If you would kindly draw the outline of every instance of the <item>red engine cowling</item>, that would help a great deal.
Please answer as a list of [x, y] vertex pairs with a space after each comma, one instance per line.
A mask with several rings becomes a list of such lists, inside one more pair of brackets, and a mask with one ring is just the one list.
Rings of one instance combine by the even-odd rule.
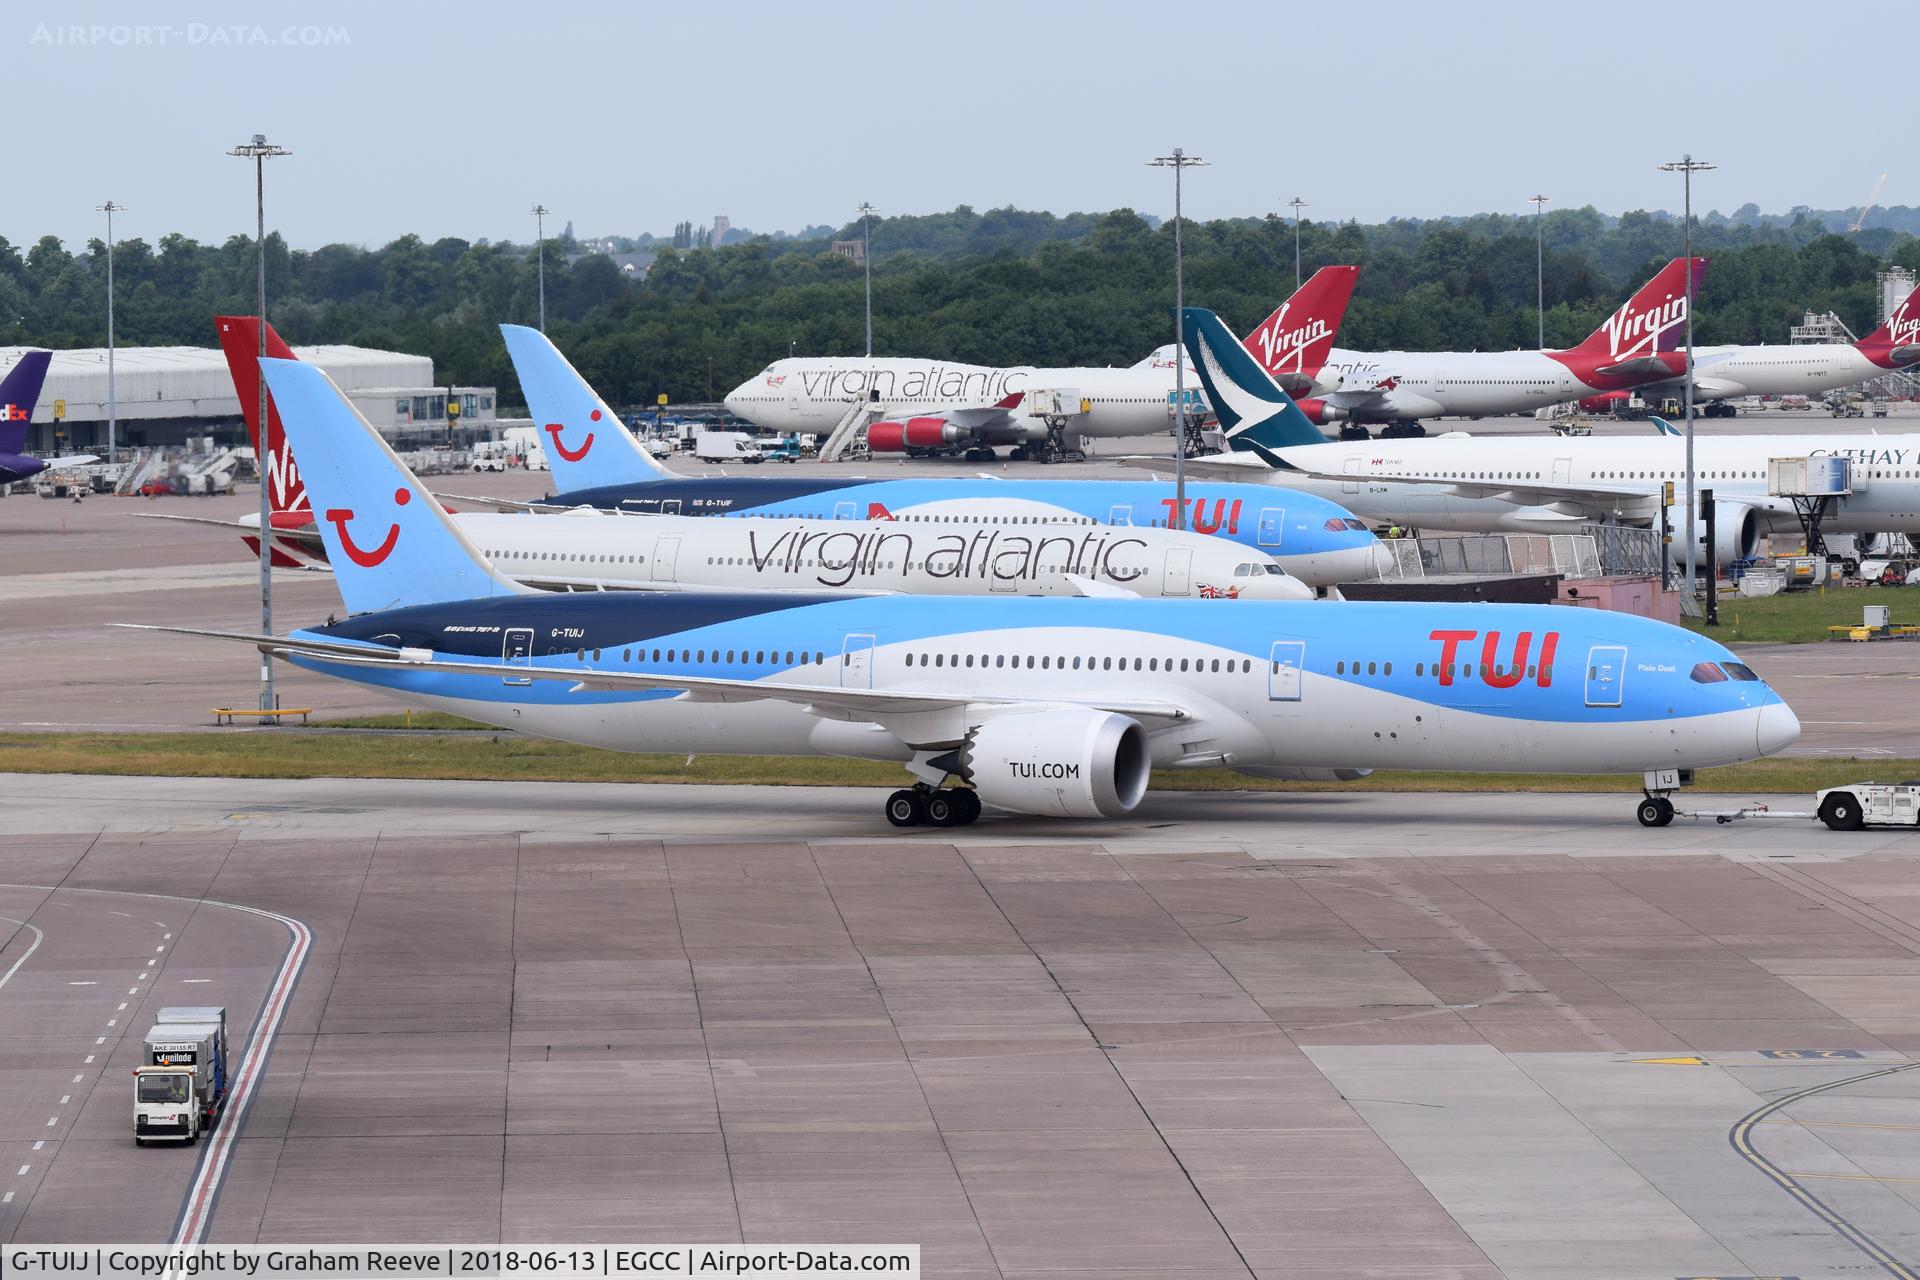
[[1317, 425], [1326, 425], [1345, 420], [1350, 416], [1346, 409], [1330, 405], [1323, 399], [1315, 397], [1296, 399], [1296, 404], [1309, 419]]
[[867, 439], [869, 449], [873, 452], [902, 452], [912, 449], [931, 449], [947, 447], [955, 442], [959, 434], [958, 430], [944, 419], [931, 417], [916, 417], [902, 422], [886, 421], [874, 423], [868, 428]]
[[1598, 394], [1580, 399], [1577, 403], [1578, 410], [1585, 413], [1606, 414], [1613, 413], [1625, 406], [1631, 398], [1631, 393], [1627, 391], [1613, 391]]

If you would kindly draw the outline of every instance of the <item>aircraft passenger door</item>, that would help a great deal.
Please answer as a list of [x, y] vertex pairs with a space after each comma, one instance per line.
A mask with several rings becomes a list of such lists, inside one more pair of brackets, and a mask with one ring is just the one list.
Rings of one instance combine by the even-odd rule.
[[1585, 704], [1593, 707], [1620, 706], [1622, 702], [1623, 681], [1627, 651], [1626, 647], [1603, 645], [1590, 648], [1585, 685]]
[[1552, 475], [1553, 482], [1557, 485], [1566, 485], [1570, 483], [1571, 463], [1571, 458], [1559, 458], [1554, 460]]
[[1304, 641], [1275, 641], [1271, 648], [1269, 678], [1269, 701], [1300, 701], [1302, 693], [1302, 671], [1304, 664]]
[[1191, 564], [1194, 555], [1191, 549], [1170, 550], [1167, 554], [1163, 595], [1170, 597], [1183, 597], [1189, 595], [1191, 590]]
[[841, 669], [839, 684], [845, 688], [872, 688], [873, 650], [875, 646], [875, 636], [871, 634], [849, 634], [844, 637]]
[[681, 540], [677, 538], [661, 538], [656, 541], [651, 577], [653, 582], [672, 582], [676, 580], [677, 551]]
[[[532, 663], [533, 633], [532, 628], [508, 628], [504, 634], [503, 640], [502, 659], [505, 664], [530, 667]], [[511, 686], [528, 686], [532, 684], [531, 676], [508, 676], [503, 679], [503, 684]]]
[[851, 501], [843, 501], [835, 503], [834, 514], [834, 520], [853, 520], [857, 518], [856, 511], [856, 504]]
[[1122, 527], [1130, 527], [1132, 523], [1132, 510], [1130, 505], [1116, 505], [1111, 508], [1108, 521], [1109, 526]]
[[678, 515], [682, 513], [682, 500], [677, 498], [665, 499], [660, 502], [660, 514], [671, 515]]
[[1343, 469], [1347, 478], [1343, 481], [1343, 493], [1350, 494], [1357, 494], [1361, 492], [1361, 487], [1359, 478], [1362, 460], [1356, 456], [1345, 459]]
[[1257, 533], [1257, 545], [1264, 547], [1279, 547], [1282, 543], [1285, 515], [1284, 508], [1264, 508], [1260, 511]]

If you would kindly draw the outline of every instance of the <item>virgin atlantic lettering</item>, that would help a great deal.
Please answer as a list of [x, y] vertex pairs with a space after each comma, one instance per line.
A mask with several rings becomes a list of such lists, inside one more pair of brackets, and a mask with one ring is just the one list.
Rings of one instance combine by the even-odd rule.
[[1263, 366], [1270, 372], [1309, 372], [1304, 365], [1305, 351], [1316, 342], [1331, 341], [1332, 332], [1324, 318], [1315, 316], [1299, 327], [1283, 328], [1292, 303], [1291, 299], [1280, 307], [1254, 335]]
[[983, 405], [1001, 401], [1009, 394], [1023, 390], [1033, 371], [1029, 368], [991, 369], [977, 367], [947, 368], [938, 367], [908, 369], [903, 375], [892, 369], [849, 369], [801, 371], [803, 392], [809, 399], [848, 399], [867, 396], [883, 402], [932, 398], [947, 401], [979, 400]]
[[1631, 299], [1603, 322], [1602, 329], [1606, 336], [1610, 353], [1617, 359], [1644, 353], [1650, 354], [1662, 350], [1661, 338], [1685, 324], [1688, 308], [1687, 297], [1683, 294], [1669, 297], [1664, 303], [1647, 310], [1637, 310], [1638, 297]]
[[808, 569], [823, 586], [843, 587], [858, 577], [892, 573], [901, 577], [915, 567], [936, 579], [991, 578], [1002, 581], [1033, 580], [1063, 572], [1125, 583], [1143, 577], [1147, 570], [1123, 553], [1147, 545], [1141, 538], [1117, 537], [1111, 531], [1091, 530], [1078, 535], [1032, 536], [996, 530], [941, 534], [924, 540], [909, 530], [892, 531], [783, 532], [762, 549], [757, 530], [749, 530], [749, 560], [757, 572], [791, 574]]
[[[1504, 689], [1515, 687], [1526, 677], [1530, 652], [1535, 638], [1532, 632], [1519, 632], [1510, 658], [1504, 665], [1499, 660], [1501, 632], [1487, 632], [1479, 650], [1479, 679], [1490, 687]], [[1442, 687], [1452, 686], [1462, 665], [1457, 662], [1462, 646], [1470, 644], [1482, 634], [1476, 630], [1434, 630], [1428, 638], [1442, 645], [1440, 658], [1434, 665]], [[1551, 687], [1552, 670], [1560, 633], [1546, 633], [1541, 642], [1534, 679], [1538, 687]]]

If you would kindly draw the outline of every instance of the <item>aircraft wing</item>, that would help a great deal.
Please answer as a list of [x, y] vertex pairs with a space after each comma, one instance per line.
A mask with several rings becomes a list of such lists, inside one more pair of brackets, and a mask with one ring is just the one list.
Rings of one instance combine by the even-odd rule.
[[551, 512], [571, 509], [568, 504], [560, 503], [529, 502], [510, 499], [447, 494], [436, 491], [431, 495], [444, 505], [451, 503], [459, 503], [504, 513]]
[[[1643, 487], [1561, 484], [1546, 482], [1436, 480], [1432, 477], [1374, 472], [1355, 474], [1325, 471], [1295, 464], [1298, 475], [1325, 481], [1421, 485], [1445, 488], [1450, 495], [1468, 499], [1498, 498], [1524, 505], [1549, 505], [1557, 503], [1574, 503], [1611, 513], [1631, 508], [1638, 503], [1648, 504], [1648, 515], [1659, 494]], [[1273, 472], [1284, 481], [1286, 472]], [[1290, 451], [1278, 450], [1284, 459]]]
[[388, 649], [327, 641], [138, 624], [112, 624], [124, 628], [181, 634], [248, 644], [267, 655], [280, 658], [307, 657], [323, 661], [381, 669], [402, 669], [567, 682], [576, 691], [675, 691], [698, 700], [728, 702], [777, 700], [825, 710], [867, 716], [913, 714], [975, 706], [1032, 707], [1071, 704], [1147, 719], [1174, 722], [1191, 719], [1191, 710], [1176, 703], [1153, 700], [1060, 697], [1034, 698], [874, 689], [635, 672], [614, 672], [549, 666], [439, 660], [422, 650]]
[[906, 416], [939, 418], [972, 432], [1009, 423], [1013, 418], [1013, 410], [1020, 404], [1024, 393], [1015, 392], [992, 404], [978, 405], [958, 405], [941, 408], [925, 414], [901, 415]]
[[73, 455], [61, 457], [40, 459], [48, 470], [92, 464], [100, 460], [97, 455]]

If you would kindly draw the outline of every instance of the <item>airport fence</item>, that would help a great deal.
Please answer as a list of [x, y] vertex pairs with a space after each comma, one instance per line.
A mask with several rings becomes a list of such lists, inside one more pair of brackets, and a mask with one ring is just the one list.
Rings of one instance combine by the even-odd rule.
[[1660, 573], [1661, 542], [1657, 531], [1614, 526], [1598, 526], [1582, 534], [1542, 534], [1428, 535], [1384, 541], [1395, 563], [1382, 577], [1406, 580], [1450, 575], [1553, 574], [1576, 578]]

